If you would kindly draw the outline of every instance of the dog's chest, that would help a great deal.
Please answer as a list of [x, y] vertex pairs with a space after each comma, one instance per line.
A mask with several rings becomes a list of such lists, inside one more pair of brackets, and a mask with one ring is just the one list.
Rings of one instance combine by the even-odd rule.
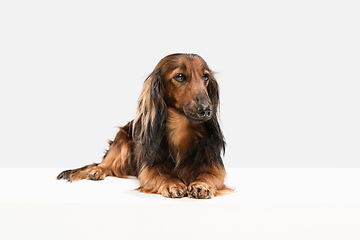
[[167, 138], [171, 152], [175, 154], [176, 158], [180, 158], [189, 150], [196, 144], [198, 135], [200, 135], [201, 131], [200, 132], [201, 126], [196, 126], [191, 122], [183, 115], [169, 110], [168, 114], [166, 126], [167, 130], [166, 131]]

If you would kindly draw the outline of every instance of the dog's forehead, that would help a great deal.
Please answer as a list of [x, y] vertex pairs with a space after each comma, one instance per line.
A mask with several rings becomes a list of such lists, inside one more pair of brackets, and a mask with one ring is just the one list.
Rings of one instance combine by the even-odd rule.
[[184, 72], [189, 71], [194, 72], [192, 71], [198, 72], [202, 72], [203, 70], [207, 70], [207, 68], [206, 64], [202, 59], [198, 58], [193, 58], [183, 57], [179, 59], [177, 66], [178, 69], [184, 71]]

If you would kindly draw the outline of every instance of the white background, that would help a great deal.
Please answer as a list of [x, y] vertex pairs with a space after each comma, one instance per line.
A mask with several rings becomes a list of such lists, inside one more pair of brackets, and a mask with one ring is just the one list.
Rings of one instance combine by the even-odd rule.
[[224, 160], [227, 167], [360, 167], [360, 10], [358, 1], [89, 1], [0, 1], [0, 167], [53, 167], [70, 168], [100, 161], [103, 153], [107, 146], [106, 140], [114, 137], [118, 126], [124, 125], [134, 117], [138, 98], [144, 80], [162, 57], [175, 52], [187, 52], [200, 54], [215, 72], [221, 88], [221, 120], [228, 146]]

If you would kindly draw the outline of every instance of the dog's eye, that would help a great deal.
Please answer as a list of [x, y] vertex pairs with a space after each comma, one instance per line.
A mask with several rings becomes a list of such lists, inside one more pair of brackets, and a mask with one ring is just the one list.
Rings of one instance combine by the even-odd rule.
[[210, 76], [209, 74], [205, 73], [203, 76], [204, 81], [207, 82], [209, 80]]
[[185, 75], [181, 73], [177, 73], [179, 74], [175, 75], [174, 79], [179, 82], [181, 82], [185, 81]]

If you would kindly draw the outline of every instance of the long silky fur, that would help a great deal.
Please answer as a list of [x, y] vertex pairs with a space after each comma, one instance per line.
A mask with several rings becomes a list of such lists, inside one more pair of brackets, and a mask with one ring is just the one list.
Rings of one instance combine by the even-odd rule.
[[207, 88], [209, 96], [213, 105], [213, 115], [211, 119], [203, 123], [205, 130], [204, 136], [198, 137], [196, 145], [191, 148], [187, 152], [177, 164], [175, 158], [169, 150], [168, 144], [165, 137], [166, 129], [166, 113], [165, 92], [160, 69], [163, 67], [160, 63], [145, 81], [143, 89], [139, 99], [138, 111], [133, 123], [133, 138], [135, 142], [137, 165], [138, 174], [144, 166], [150, 168], [155, 165], [165, 170], [170, 169], [174, 169], [172, 174], [182, 176], [187, 176], [189, 182], [195, 179], [200, 170], [205, 163], [206, 167], [213, 165], [220, 168], [224, 167], [223, 162], [221, 157], [225, 150], [226, 143], [218, 121], [219, 95], [219, 88], [216, 79], [211, 78]]
[[151, 167], [156, 161], [162, 159], [160, 147], [166, 132], [166, 105], [164, 99], [165, 95], [165, 91], [161, 82], [160, 73], [159, 69], [155, 69], [145, 81], [142, 93], [141, 93], [139, 101], [138, 111], [133, 123], [133, 138], [135, 142], [137, 163], [138, 173], [144, 167], [149, 166]]

